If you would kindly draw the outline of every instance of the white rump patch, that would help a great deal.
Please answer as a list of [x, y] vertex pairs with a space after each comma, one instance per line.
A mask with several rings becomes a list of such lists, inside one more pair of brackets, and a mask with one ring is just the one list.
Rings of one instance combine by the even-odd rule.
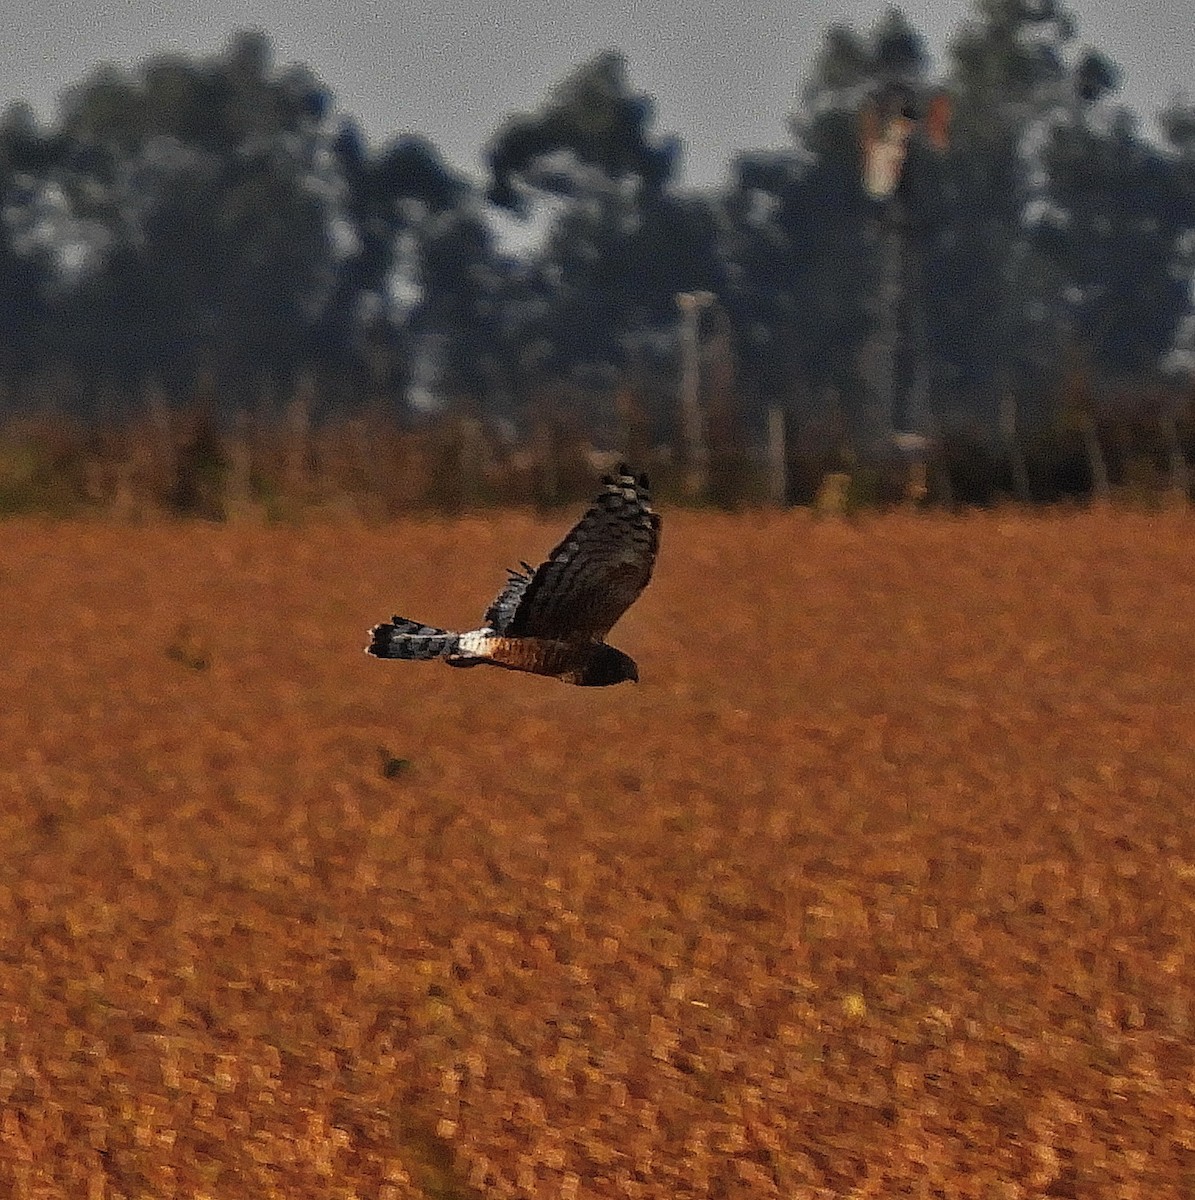
[[461, 633], [456, 653], [488, 658], [492, 641], [495, 635], [491, 629], [481, 629]]

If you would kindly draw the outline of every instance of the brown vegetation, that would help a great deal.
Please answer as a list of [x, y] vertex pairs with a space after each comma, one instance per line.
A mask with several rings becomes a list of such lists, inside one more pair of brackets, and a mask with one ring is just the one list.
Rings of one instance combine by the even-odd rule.
[[526, 516], [410, 521], [381, 528], [7, 522], [0, 525], [0, 1194], [22, 1197], [785, 1197], [1186, 1197], [1195, 1187], [1193, 984], [1195, 709], [1195, 527], [1185, 514], [992, 515], [960, 519], [899, 515], [853, 524], [794, 515], [667, 515], [658, 578], [613, 638], [639, 660], [644, 683], [594, 692], [501, 672], [373, 662], [360, 653], [366, 626], [392, 612], [448, 623], [475, 620], [509, 564], [549, 548], [562, 525]]
[[[549, 506], [591, 498], [598, 479], [621, 455], [597, 448], [574, 404], [559, 403], [553, 419], [540, 419], [520, 441], [511, 429], [455, 413], [402, 422], [380, 408], [313, 421], [308, 400], [299, 395], [279, 414], [241, 412], [220, 422], [209, 403], [174, 412], [152, 396], [140, 415], [94, 427], [50, 413], [0, 421], [0, 515], [100, 516], [130, 523], [167, 517], [266, 522], [332, 518], [378, 522], [431, 511], [447, 513], [523, 505]], [[753, 448], [724, 404], [712, 409], [716, 435], [701, 461], [699, 486], [683, 455], [666, 445], [652, 445], [645, 411], [629, 391], [617, 399], [617, 445], [631, 448], [636, 468], [649, 471], [656, 496], [668, 501], [733, 508], [790, 503], [850, 512], [909, 503], [930, 507], [990, 506], [1006, 497], [1041, 504], [1084, 497], [1137, 508], [1180, 507], [1192, 500], [1188, 462], [1195, 450], [1190, 419], [1158, 398], [1135, 420], [1125, 399], [1122, 412], [1068, 399], [1067, 419], [1020, 437], [1012, 414], [998, 448], [978, 424], [952, 426], [923, 453], [901, 449], [883, 461], [857, 456], [839, 420], [787, 421], [781, 408], [771, 409], [768, 446]]]

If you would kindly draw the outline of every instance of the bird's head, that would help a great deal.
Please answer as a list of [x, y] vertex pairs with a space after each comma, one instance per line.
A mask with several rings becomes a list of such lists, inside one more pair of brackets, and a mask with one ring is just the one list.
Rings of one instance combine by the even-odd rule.
[[638, 682], [639, 677], [636, 663], [630, 656], [611, 646], [603, 643], [595, 647], [588, 661], [577, 679], [578, 686], [607, 686], [627, 681]]

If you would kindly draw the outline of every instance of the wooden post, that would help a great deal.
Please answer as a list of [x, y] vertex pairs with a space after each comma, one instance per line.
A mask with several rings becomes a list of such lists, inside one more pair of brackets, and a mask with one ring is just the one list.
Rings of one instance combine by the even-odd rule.
[[456, 425], [459, 486], [460, 501], [464, 508], [476, 507], [481, 498], [486, 449], [483, 423], [475, 416], [463, 416], [458, 418]]
[[1178, 507], [1188, 505], [1190, 496], [1190, 476], [1188, 463], [1179, 436], [1176, 419], [1173, 411], [1167, 411], [1160, 418], [1161, 433], [1167, 449], [1169, 462], [1169, 488], [1171, 503]]
[[778, 507], [785, 507], [787, 500], [787, 458], [785, 416], [783, 409], [778, 405], [773, 405], [768, 408], [767, 419], [767, 457], [768, 499]]
[[315, 394], [315, 385], [311, 375], [305, 372], [296, 381], [294, 394], [287, 408], [284, 478], [288, 499], [300, 502], [306, 498], [309, 482], [308, 460], [311, 448], [311, 415]]
[[1012, 389], [1002, 392], [1000, 403], [1000, 419], [1001, 433], [1012, 476], [1014, 493], [1018, 501], [1027, 504], [1030, 498], [1028, 474], [1024, 456], [1017, 434], [1017, 399]]
[[140, 510], [135, 489], [136, 467], [134, 461], [124, 460], [113, 465], [113, 492], [110, 512], [115, 521], [124, 524], [131, 524], [137, 520]]
[[646, 415], [631, 385], [624, 384], [616, 394], [614, 402], [618, 433], [617, 442], [627, 462], [634, 464], [646, 464], [649, 453], [649, 438]]
[[841, 518], [847, 515], [851, 480], [851, 475], [846, 472], [830, 472], [823, 476], [814, 503], [814, 512], [820, 517]]
[[680, 428], [683, 451], [684, 482], [683, 489], [687, 499], [702, 500], [708, 493], [709, 453], [700, 396], [699, 323], [700, 312], [715, 299], [713, 293], [706, 291], [678, 293], [676, 299], [682, 313], [682, 374], [680, 398]]
[[1110, 504], [1110, 487], [1106, 464], [1094, 418], [1089, 412], [1085, 412], [1081, 419], [1081, 430], [1090, 471], [1092, 482], [1093, 501], [1100, 506]]
[[536, 427], [534, 438], [536, 449], [535, 457], [539, 476], [539, 503], [548, 508], [559, 501], [559, 473], [557, 459], [558, 441], [551, 420], [547, 418], [541, 418]]
[[250, 431], [248, 414], [242, 409], [238, 409], [234, 416], [231, 430], [225, 445], [226, 460], [228, 465], [225, 496], [223, 505], [226, 519], [239, 519], [249, 516], [252, 506]]
[[164, 391], [155, 379], [146, 383], [146, 402], [148, 425], [148, 436], [142, 452], [142, 487], [148, 489], [154, 506], [160, 509], [168, 508], [178, 488], [178, 464], [171, 413]]

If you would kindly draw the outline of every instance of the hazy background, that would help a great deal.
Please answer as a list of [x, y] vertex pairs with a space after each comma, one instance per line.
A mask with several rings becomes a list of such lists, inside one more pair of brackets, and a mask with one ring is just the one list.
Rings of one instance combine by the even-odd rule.
[[[535, 107], [553, 82], [600, 48], [620, 49], [627, 57], [632, 81], [657, 98], [657, 129], [685, 139], [685, 179], [698, 185], [717, 181], [735, 150], [789, 145], [785, 121], [827, 25], [838, 20], [867, 29], [887, 5], [877, 3], [789, 5], [773, 0], [724, 0], [696, 5], [667, 0], [581, 4], [542, 0], [514, 4], [452, 0], [384, 5], [368, 0], [301, 6], [285, 2], [138, 3], [133, 0], [34, 0], [7, 13], [0, 51], [0, 99], [25, 98], [48, 117], [60, 89], [83, 78], [103, 58], [127, 65], [155, 51], [213, 54], [233, 30], [259, 24], [270, 35], [280, 60], [307, 62], [373, 138], [410, 130], [430, 136], [451, 163], [474, 174], [482, 172], [479, 150], [505, 114]], [[1148, 120], [1188, 78], [1195, 49], [1195, 19], [1184, 0], [1144, 0], [1134, 5], [1077, 0], [1068, 6], [1078, 20], [1078, 43], [1098, 46], [1123, 68], [1120, 99]], [[900, 7], [940, 57], [947, 38], [966, 16], [964, 7], [911, 0]]]
[[[933, 456], [935, 477], [918, 494], [950, 504], [1115, 493], [1189, 499], [1195, 440], [1195, 104], [1182, 99], [1195, 39], [1185, 7], [981, 0], [968, 7], [825, 7], [641, 5], [369, 8], [357, 2], [322, 11], [218, 2], [198, 10], [85, 4], [25, 9], [9, 21], [1, 59], [0, 163], [0, 511], [70, 511], [82, 504], [224, 517], [257, 507], [278, 515], [318, 503], [389, 516], [411, 507], [586, 497], [602, 460], [617, 451], [648, 467], [662, 490], [723, 502], [811, 503], [827, 478], [851, 478], [858, 504], [903, 496], [906, 454]], [[873, 132], [900, 105], [928, 113], [877, 188]], [[933, 96], [949, 92], [947, 138]]]

